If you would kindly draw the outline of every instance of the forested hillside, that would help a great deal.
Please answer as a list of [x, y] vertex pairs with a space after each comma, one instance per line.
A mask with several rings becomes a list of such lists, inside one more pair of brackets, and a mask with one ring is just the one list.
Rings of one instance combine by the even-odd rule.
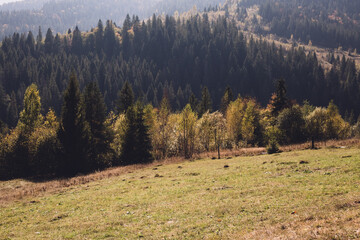
[[173, 15], [175, 11], [182, 12], [187, 11], [195, 6], [201, 10], [206, 7], [219, 5], [223, 0], [148, 0], [144, 1], [138, 0], [105, 0], [101, 1], [93, 0], [65, 0], [55, 1], [33, 0], [26, 0], [24, 1], [11, 3], [0, 6], [0, 39], [10, 35], [14, 32], [25, 33], [29, 31], [36, 31], [40, 25], [43, 29], [52, 28], [54, 32], [64, 33], [70, 28], [77, 26], [84, 30], [89, 30], [100, 19], [112, 19], [114, 23], [121, 25], [124, 19], [127, 14], [136, 15], [143, 19], [151, 17], [153, 13], [160, 14], [166, 14]]
[[274, 90], [274, 80], [281, 78], [286, 79], [289, 96], [300, 103], [305, 99], [316, 105], [326, 105], [332, 99], [339, 105], [342, 113], [353, 111], [355, 115], [359, 114], [358, 105], [359, 75], [352, 60], [332, 58], [333, 68], [328, 73], [324, 71], [313, 54], [307, 54], [301, 49], [295, 48], [288, 52], [266, 42], [247, 39], [239, 32], [233, 22], [228, 22], [224, 17], [210, 23], [205, 13], [204, 17], [197, 16], [185, 21], [178, 21], [172, 17], [168, 17], [164, 20], [154, 17], [145, 23], [135, 18], [126, 18], [123, 29], [116, 28], [109, 20], [104, 27], [101, 21], [93, 32], [82, 32], [77, 28], [71, 33], [64, 35], [53, 35], [50, 29], [45, 33], [16, 34], [3, 40], [0, 52], [1, 120], [14, 127], [17, 122], [17, 111], [22, 108], [22, 100], [26, 87], [32, 83], [36, 83], [40, 90], [44, 113], [52, 106], [59, 115], [62, 98], [70, 73], [74, 69], [79, 79], [81, 88], [91, 81], [97, 82], [105, 98], [106, 104], [109, 110], [114, 109], [117, 93], [127, 80], [133, 85], [135, 95], [157, 107], [165, 90], [169, 96], [173, 109], [181, 109], [193, 93], [199, 98], [202, 87], [207, 86], [212, 97], [214, 109], [217, 109], [226, 86], [230, 86], [235, 96], [239, 94], [256, 98], [264, 106]]
[[[330, 0], [324, 1], [302, 0], [245, 0], [237, 2], [239, 10], [239, 17], [240, 19], [244, 9], [257, 5], [259, 6], [259, 14], [262, 19], [256, 19], [251, 23], [257, 26], [258, 33], [273, 33], [285, 38], [299, 40], [307, 44], [309, 41], [321, 47], [334, 48], [342, 47], [346, 49], [360, 49], [360, 5], [359, 1], [343, 0]], [[229, 6], [235, 1], [228, 1]]]

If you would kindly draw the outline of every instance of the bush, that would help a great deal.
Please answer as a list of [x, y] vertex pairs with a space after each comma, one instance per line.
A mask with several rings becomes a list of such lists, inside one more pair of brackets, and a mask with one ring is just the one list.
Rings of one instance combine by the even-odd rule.
[[271, 139], [269, 142], [269, 143], [266, 149], [268, 154], [272, 154], [280, 152], [279, 151], [279, 147], [277, 141], [275, 139]]

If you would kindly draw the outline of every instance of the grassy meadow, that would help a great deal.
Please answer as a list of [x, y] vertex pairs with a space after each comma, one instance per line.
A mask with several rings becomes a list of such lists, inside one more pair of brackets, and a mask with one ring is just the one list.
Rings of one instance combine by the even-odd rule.
[[[232, 239], [360, 239], [360, 150], [357, 146], [350, 148], [326, 148], [319, 150], [308, 150], [285, 152], [280, 154], [245, 157], [235, 157], [221, 160], [205, 159], [167, 164], [155, 164], [140, 168], [127, 168], [120, 174], [93, 181], [48, 190], [41, 193], [2, 201], [0, 207], [0, 239]], [[16, 189], [33, 184], [22, 180], [0, 182], [0, 194], [6, 192], [4, 189]]]

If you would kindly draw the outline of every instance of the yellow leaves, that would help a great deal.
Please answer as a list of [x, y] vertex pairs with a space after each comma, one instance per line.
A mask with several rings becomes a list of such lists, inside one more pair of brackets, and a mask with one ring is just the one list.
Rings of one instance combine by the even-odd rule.
[[45, 127], [50, 128], [57, 128], [59, 124], [57, 121], [57, 119], [54, 111], [52, 110], [54, 109], [50, 109], [45, 118], [44, 125]]
[[226, 113], [227, 129], [229, 136], [230, 140], [232, 140], [236, 145], [240, 140], [244, 140], [247, 143], [252, 142], [255, 138], [255, 130], [258, 124], [259, 125], [258, 121], [260, 121], [260, 110], [256, 102], [252, 99], [245, 99], [239, 98], [233, 102], [231, 102], [228, 108]]

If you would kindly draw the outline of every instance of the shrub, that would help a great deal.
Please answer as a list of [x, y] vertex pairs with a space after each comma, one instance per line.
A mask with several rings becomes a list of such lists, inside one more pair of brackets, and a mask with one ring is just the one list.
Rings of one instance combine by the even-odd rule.
[[272, 154], [280, 152], [279, 151], [279, 147], [277, 141], [275, 139], [271, 139], [269, 142], [269, 143], [266, 149], [268, 154]]

